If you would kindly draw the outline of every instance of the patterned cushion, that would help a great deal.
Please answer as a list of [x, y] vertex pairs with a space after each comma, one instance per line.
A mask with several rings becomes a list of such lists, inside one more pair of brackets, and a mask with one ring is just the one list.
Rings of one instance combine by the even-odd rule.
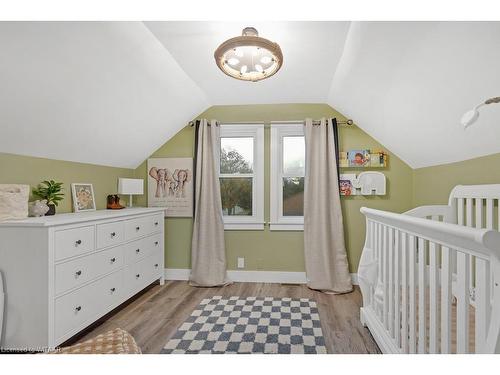
[[68, 347], [60, 348], [49, 354], [141, 354], [141, 350], [137, 345], [133, 337], [126, 331], [119, 328], [106, 332], [86, 341]]

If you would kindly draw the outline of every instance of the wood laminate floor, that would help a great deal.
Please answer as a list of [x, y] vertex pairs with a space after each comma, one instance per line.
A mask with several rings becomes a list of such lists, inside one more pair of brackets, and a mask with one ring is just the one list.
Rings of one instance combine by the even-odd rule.
[[249, 297], [273, 297], [308, 298], [317, 301], [325, 342], [329, 353], [381, 353], [367, 328], [362, 326], [359, 319], [359, 309], [361, 302], [361, 295], [358, 287], [351, 293], [343, 295], [329, 295], [311, 290], [303, 285], [297, 285], [262, 283], [236, 283], [222, 288], [197, 288], [189, 286], [186, 281], [170, 281], [161, 286], [157, 284], [152, 286], [129, 302], [119, 307], [88, 329], [81, 335], [68, 343], [80, 342], [112, 329], [119, 327], [126, 330], [132, 334], [144, 353], [159, 353], [166, 343], [179, 327], [187, 318], [202, 299], [217, 295]]

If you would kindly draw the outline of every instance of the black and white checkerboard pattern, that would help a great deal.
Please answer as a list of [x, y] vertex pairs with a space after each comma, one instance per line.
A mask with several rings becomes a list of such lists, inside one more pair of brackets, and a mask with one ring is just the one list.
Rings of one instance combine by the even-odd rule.
[[197, 353], [277, 353], [281, 354], [296, 353], [326, 353], [326, 349], [316, 302], [306, 299], [277, 298], [267, 297], [249, 297], [245, 298], [216, 296], [211, 299], [204, 299], [183, 324], [161, 352], [170, 354]]

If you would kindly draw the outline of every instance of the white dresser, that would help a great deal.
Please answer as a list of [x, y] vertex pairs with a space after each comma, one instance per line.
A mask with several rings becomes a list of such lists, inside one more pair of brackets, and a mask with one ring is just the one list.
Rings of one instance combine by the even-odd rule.
[[163, 285], [164, 277], [164, 208], [127, 208], [122, 210], [103, 210], [91, 212], [65, 214], [0, 223], [0, 270], [3, 275], [5, 294], [5, 307], [3, 329], [0, 345], [3, 349], [32, 350], [43, 350], [56, 347], [158, 279]]

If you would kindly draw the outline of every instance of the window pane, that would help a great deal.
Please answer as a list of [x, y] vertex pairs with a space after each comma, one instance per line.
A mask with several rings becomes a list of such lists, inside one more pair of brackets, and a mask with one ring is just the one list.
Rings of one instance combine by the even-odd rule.
[[252, 216], [252, 178], [220, 178], [220, 186], [222, 202], [223, 214], [224, 215]]
[[294, 175], [303, 176], [305, 173], [305, 142], [303, 136], [288, 136], [283, 138], [283, 173], [289, 175]]
[[294, 177], [290, 178], [283, 178], [283, 216], [303, 216], [304, 198], [304, 177]]
[[225, 173], [229, 174], [238, 173], [253, 173], [253, 159], [254, 137], [242, 137], [240, 138], [221, 138], [220, 170], [220, 173]]

